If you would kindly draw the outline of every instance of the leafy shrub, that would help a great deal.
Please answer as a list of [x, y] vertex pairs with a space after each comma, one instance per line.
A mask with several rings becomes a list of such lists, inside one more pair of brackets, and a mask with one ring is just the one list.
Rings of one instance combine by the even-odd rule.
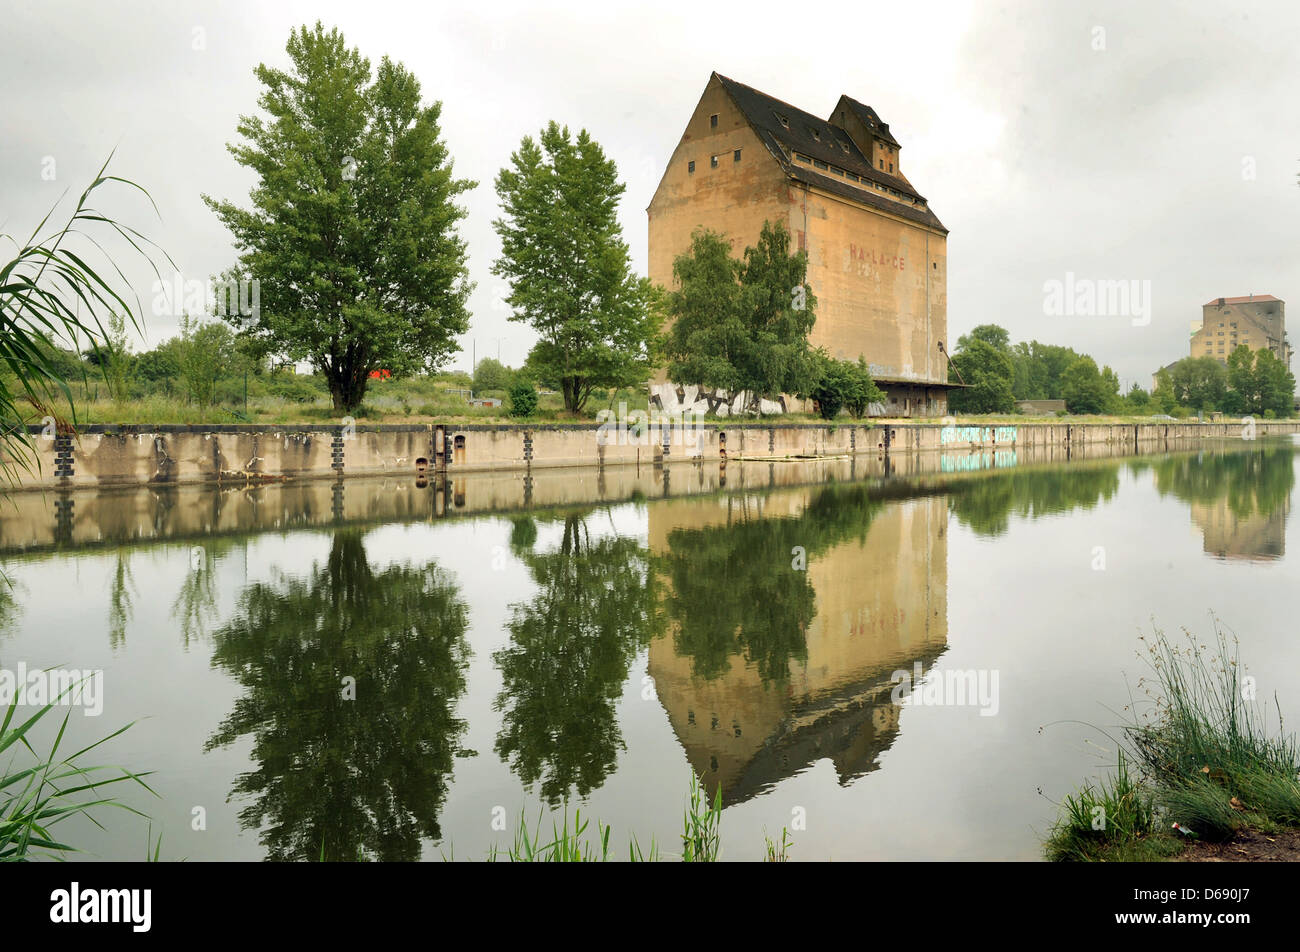
[[509, 391], [509, 414], [514, 417], [526, 417], [532, 415], [537, 409], [539, 398], [538, 394], [531, 382], [519, 381], [512, 385]]
[[312, 379], [304, 376], [280, 374], [272, 376], [265, 384], [265, 393], [291, 402], [302, 403], [312, 403], [325, 393], [325, 389], [318, 384], [313, 385]]

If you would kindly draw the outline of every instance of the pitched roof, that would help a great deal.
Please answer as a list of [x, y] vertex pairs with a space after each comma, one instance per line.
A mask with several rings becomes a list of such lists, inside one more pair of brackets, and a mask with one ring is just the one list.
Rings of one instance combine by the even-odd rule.
[[1266, 294], [1260, 294], [1258, 295], [1253, 295], [1234, 297], [1217, 298], [1205, 304], [1205, 307], [1251, 303], [1279, 302], [1282, 300], [1272, 295]]
[[[760, 139], [792, 178], [880, 210], [948, 232], [929, 208], [924, 197], [902, 178], [876, 169], [844, 130], [828, 121], [715, 72], [715, 76], [726, 90]], [[866, 188], [856, 187], [831, 172], [795, 162], [792, 155], [796, 152], [893, 190], [915, 202], [893, 201]], [[856, 106], [866, 111], [888, 135], [888, 128], [870, 108], [854, 102]], [[897, 145], [890, 135], [887, 141]]]
[[889, 130], [888, 124], [882, 121], [874, 109], [845, 95], [843, 100], [861, 121], [878, 136], [896, 147], [901, 147]]

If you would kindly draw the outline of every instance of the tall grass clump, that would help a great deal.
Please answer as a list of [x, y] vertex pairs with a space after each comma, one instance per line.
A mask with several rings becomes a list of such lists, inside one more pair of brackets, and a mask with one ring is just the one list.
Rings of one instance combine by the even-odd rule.
[[1097, 784], [1087, 783], [1078, 792], [1065, 796], [1059, 816], [1048, 837], [1046, 851], [1048, 859], [1054, 861], [1085, 861], [1114, 858], [1115, 850], [1142, 852], [1145, 841], [1157, 831], [1157, 809], [1153, 795], [1142, 787], [1130, 771], [1128, 760], [1121, 748], [1115, 772]]
[[[544, 843], [540, 814], [536, 829], [530, 831], [526, 817], [522, 812], [516, 829], [514, 842], [507, 854], [511, 862], [601, 862], [610, 859], [610, 826], [597, 824], [597, 841], [594, 845], [586, 839], [589, 820], [583, 818], [580, 811], [575, 811], [573, 826], [571, 827], [566, 803], [561, 826], [552, 825], [552, 837]], [[490, 860], [498, 859], [494, 849], [489, 855]]]
[[1153, 678], [1152, 709], [1145, 721], [1126, 728], [1128, 747], [1157, 792], [1157, 799], [1173, 821], [1206, 839], [1223, 839], [1249, 823], [1295, 825], [1300, 818], [1300, 782], [1296, 736], [1285, 732], [1279, 703], [1273, 698], [1273, 717], [1255, 695], [1255, 682], [1243, 670], [1235, 637], [1231, 643], [1216, 619], [1213, 640], [1207, 646], [1188, 634], [1184, 645], [1176, 645], [1160, 634], [1150, 645], [1150, 664]]
[[[591, 822], [576, 811], [571, 825], [566, 803], [560, 823], [552, 822], [549, 838], [543, 831], [544, 825], [540, 813], [535, 825], [531, 826], [525, 813], [521, 813], [512, 844], [505, 852], [494, 846], [488, 852], [488, 861], [508, 860], [512, 862], [606, 862], [616, 858], [611, 846], [611, 827], [598, 822], [594, 839], [587, 834]], [[683, 820], [681, 860], [687, 862], [712, 862], [717, 860], [720, 850], [720, 826], [722, 796], [720, 787], [711, 803], [697, 777], [692, 773], [688, 801]], [[632, 862], [658, 862], [661, 858], [660, 850], [652, 837], [648, 848], [644, 848], [633, 835], [628, 842], [627, 859]], [[781, 844], [777, 845], [768, 840], [768, 859], [785, 862], [790, 844], [787, 833], [783, 828]]]
[[59, 755], [71, 712], [66, 713], [48, 754], [37, 754], [27, 736], [54, 705], [46, 705], [21, 724], [14, 725], [16, 700], [9, 705], [0, 728], [0, 757], [7, 756], [8, 762], [0, 767], [0, 861], [22, 861], [40, 857], [55, 858], [74, 852], [75, 848], [59, 839], [55, 826], [80, 815], [101, 827], [91, 812], [99, 808], [120, 809], [139, 816], [145, 815], [104, 790], [120, 783], [136, 784], [153, 794], [141, 775], [119, 767], [82, 765], [86, 755], [126, 731], [130, 724], [71, 754]]
[[682, 835], [682, 861], [687, 862], [713, 862], [717, 860], [720, 850], [720, 824], [722, 805], [722, 793], [720, 785], [711, 804], [706, 791], [692, 771], [688, 805], [684, 815], [684, 827]]
[[1089, 784], [1065, 798], [1045, 845], [1049, 860], [1114, 860], [1151, 859], [1178, 853], [1189, 840], [1222, 841], [1247, 828], [1270, 830], [1300, 827], [1300, 758], [1295, 735], [1286, 733], [1278, 700], [1266, 705], [1256, 697], [1254, 679], [1246, 674], [1235, 637], [1230, 640], [1216, 618], [1213, 637], [1207, 645], [1186, 632], [1184, 641], [1176, 644], [1159, 631], [1148, 645], [1149, 674], [1138, 681], [1149, 701], [1122, 729], [1117, 772], [1098, 785]]

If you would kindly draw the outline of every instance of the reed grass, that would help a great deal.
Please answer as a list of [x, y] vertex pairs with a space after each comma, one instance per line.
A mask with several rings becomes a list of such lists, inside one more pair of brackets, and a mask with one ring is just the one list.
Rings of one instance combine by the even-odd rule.
[[[40, 858], [57, 858], [78, 850], [57, 837], [56, 826], [80, 815], [102, 828], [92, 811], [117, 808], [142, 817], [146, 815], [116, 797], [117, 784], [134, 784], [154, 794], [143, 778], [149, 775], [111, 766], [82, 766], [86, 755], [128, 730], [129, 724], [70, 754], [60, 755], [71, 711], [64, 715], [48, 754], [38, 755], [27, 737], [55, 705], [49, 703], [23, 722], [15, 725], [16, 700], [9, 704], [0, 727], [0, 756], [8, 752], [9, 762], [0, 768], [0, 861], [12, 862]], [[114, 787], [113, 793], [105, 796], [104, 789]]]
[[[1270, 706], [1254, 697], [1254, 683], [1241, 662], [1238, 642], [1214, 619], [1214, 635], [1206, 644], [1189, 634], [1177, 644], [1158, 631], [1148, 645], [1150, 673], [1140, 681], [1150, 702], [1122, 728], [1117, 772], [1098, 785], [1089, 784], [1066, 798], [1044, 846], [1049, 860], [1150, 859], [1176, 854], [1191, 840], [1222, 841], [1245, 829], [1275, 830], [1300, 827], [1300, 758], [1295, 735], [1286, 731], [1276, 696]], [[1105, 829], [1096, 829], [1098, 811], [1107, 819]]]
[[[527, 815], [521, 812], [512, 843], [505, 851], [494, 845], [488, 850], [487, 861], [534, 862], [607, 862], [616, 858], [611, 843], [611, 827], [597, 821], [594, 838], [589, 834], [590, 820], [576, 810], [571, 824], [566, 803], [560, 821], [552, 821], [550, 835], [544, 834], [544, 824], [540, 812], [535, 824], [530, 824]], [[720, 787], [712, 801], [693, 773], [683, 820], [681, 860], [687, 862], [715, 862], [720, 855], [720, 823], [722, 804]], [[644, 848], [634, 834], [628, 841], [627, 859], [631, 862], [657, 862], [665, 858], [654, 839]], [[786, 861], [790, 843], [784, 828], [780, 848], [768, 841], [769, 852], [776, 848], [781, 862]], [[444, 859], [454, 859], [454, 853], [444, 853]]]

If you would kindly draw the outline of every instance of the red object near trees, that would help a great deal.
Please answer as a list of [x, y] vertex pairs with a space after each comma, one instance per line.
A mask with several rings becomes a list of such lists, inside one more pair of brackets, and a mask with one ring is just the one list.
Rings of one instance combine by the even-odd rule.
[[369, 372], [369, 378], [373, 380], [387, 380], [391, 379], [391, 372], [386, 369], [377, 369]]

